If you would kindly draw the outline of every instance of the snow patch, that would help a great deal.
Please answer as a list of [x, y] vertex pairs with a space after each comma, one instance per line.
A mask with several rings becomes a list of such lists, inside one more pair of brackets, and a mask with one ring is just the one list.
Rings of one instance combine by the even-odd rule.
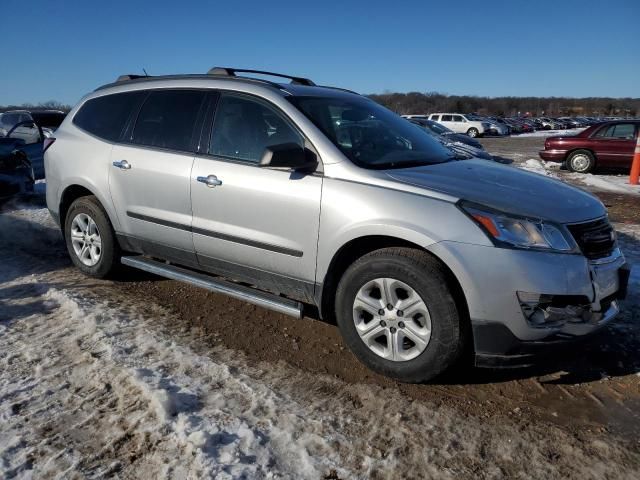
[[640, 185], [631, 185], [629, 182], [629, 175], [617, 175], [583, 174], [571, 173], [570, 178], [597, 189], [616, 193], [627, 194], [640, 195]]
[[599, 190], [624, 194], [640, 195], [640, 185], [633, 185], [629, 184], [629, 176], [625, 174], [616, 175], [596, 174], [565, 173], [561, 175], [558, 174], [560, 164], [553, 162], [548, 162], [538, 159], [531, 158], [521, 163], [513, 163], [516, 167], [539, 174], [563, 180], [569, 179], [573, 181], [593, 188]]
[[557, 178], [557, 175], [548, 166], [547, 162], [541, 160], [533, 159], [528, 159], [523, 163], [517, 165], [519, 168], [546, 176]]

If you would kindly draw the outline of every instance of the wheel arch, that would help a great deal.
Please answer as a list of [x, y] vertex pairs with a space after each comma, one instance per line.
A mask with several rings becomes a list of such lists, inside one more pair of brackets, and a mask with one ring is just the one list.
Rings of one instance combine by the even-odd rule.
[[385, 235], [367, 235], [351, 239], [336, 251], [330, 262], [322, 283], [316, 292], [316, 301], [320, 315], [324, 319], [331, 322], [335, 322], [335, 296], [338, 283], [349, 266], [357, 259], [369, 253], [383, 248], [398, 247], [404, 247], [418, 250], [437, 260], [444, 268], [450, 280], [456, 302], [460, 307], [460, 312], [465, 327], [469, 327], [469, 334], [471, 334], [468, 304], [460, 281], [450, 267], [439, 257], [416, 243], [401, 238]]
[[109, 210], [109, 205], [102, 196], [97, 193], [99, 191], [94, 187], [83, 182], [72, 182], [64, 187], [60, 196], [59, 209], [59, 219], [63, 237], [65, 234], [64, 226], [66, 221], [66, 216], [72, 203], [79, 198], [86, 196], [95, 196], [101, 205], [106, 211], [110, 221], [115, 230], [117, 224], [113, 221], [116, 220]]

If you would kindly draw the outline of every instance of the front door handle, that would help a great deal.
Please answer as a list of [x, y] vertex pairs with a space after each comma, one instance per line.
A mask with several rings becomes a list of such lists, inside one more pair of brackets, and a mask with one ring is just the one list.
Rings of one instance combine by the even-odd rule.
[[126, 160], [122, 160], [120, 161], [115, 161], [113, 162], [113, 166], [121, 169], [127, 170], [131, 168], [131, 165]]
[[207, 186], [211, 188], [222, 185], [222, 181], [218, 179], [215, 175], [209, 175], [205, 177], [203, 176], [198, 176], [197, 179], [198, 182], [206, 184]]

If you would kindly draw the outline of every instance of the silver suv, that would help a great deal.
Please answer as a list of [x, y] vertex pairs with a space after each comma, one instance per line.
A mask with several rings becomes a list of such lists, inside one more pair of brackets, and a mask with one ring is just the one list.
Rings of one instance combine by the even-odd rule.
[[217, 67], [205, 75], [146, 77], [124, 76], [82, 98], [47, 145], [45, 156], [48, 207], [62, 229], [73, 264], [89, 276], [104, 277], [123, 264], [227, 294], [298, 318], [308, 312], [337, 323], [347, 345], [361, 361], [377, 372], [408, 382], [425, 382], [472, 352], [477, 366], [531, 362], [538, 348], [587, 335], [611, 321], [619, 312], [617, 298], [623, 294], [627, 273], [603, 204], [590, 194], [554, 180], [482, 159], [463, 160], [421, 129], [363, 96], [345, 90], [318, 86], [308, 79], [271, 74], [289, 80], [285, 84], [238, 75], [266, 73]]

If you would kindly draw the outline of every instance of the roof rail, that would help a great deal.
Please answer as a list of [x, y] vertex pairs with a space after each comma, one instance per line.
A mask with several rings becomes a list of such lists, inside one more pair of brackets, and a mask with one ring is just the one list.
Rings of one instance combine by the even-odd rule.
[[146, 75], [141, 75], [127, 74], [125, 75], [121, 75], [117, 78], [116, 83], [119, 82], [134, 80], [142, 78], [147, 78], [150, 76]]
[[292, 84], [295, 84], [309, 86], [315, 86], [315, 83], [311, 80], [306, 78], [293, 76], [277, 73], [265, 71], [224, 67], [213, 67], [206, 73], [209, 75], [213, 75], [233, 77], [237, 77], [236, 73], [250, 73], [266, 75], [290, 79]]
[[338, 87], [324, 85], [320, 85], [320, 87], [325, 88], [341, 91], [355, 94], [360, 95], [359, 93], [349, 89]]

